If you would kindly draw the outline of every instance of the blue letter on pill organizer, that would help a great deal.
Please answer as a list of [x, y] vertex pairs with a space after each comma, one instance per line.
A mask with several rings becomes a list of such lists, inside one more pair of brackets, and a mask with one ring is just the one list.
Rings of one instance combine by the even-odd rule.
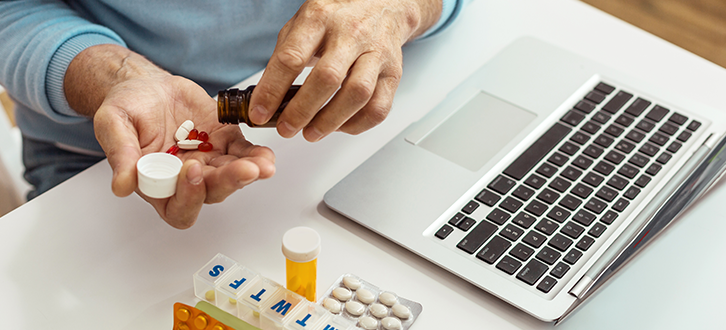
[[261, 299], [261, 295], [267, 290], [265, 289], [260, 289], [262, 290], [255, 295], [252, 295], [249, 297], [259, 302]]
[[340, 330], [338, 329], [337, 329], [329, 324], [327, 324], [324, 329], [325, 330]]
[[221, 265], [217, 265], [213, 267], [213, 269], [209, 271], [209, 275], [212, 277], [216, 277], [218, 276], [224, 271], [224, 267]]
[[291, 306], [291, 303], [283, 299], [271, 307], [272, 310], [277, 310], [275, 311], [283, 316], [287, 313]]
[[246, 280], [246, 278], [241, 278], [243, 279], [233, 281], [233, 282], [228, 285], [234, 289], [238, 289], [240, 285], [242, 285]]
[[295, 323], [296, 323], [303, 327], [307, 326], [306, 321], [312, 316], [311, 314], [307, 314], [304, 318], [300, 320], [296, 320]]

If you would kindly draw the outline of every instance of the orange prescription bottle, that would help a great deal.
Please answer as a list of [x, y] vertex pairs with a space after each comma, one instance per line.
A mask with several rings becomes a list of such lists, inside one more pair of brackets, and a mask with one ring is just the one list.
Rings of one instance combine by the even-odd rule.
[[288, 290], [295, 292], [303, 296], [311, 302], [315, 302], [316, 294], [317, 257], [321, 250], [321, 240], [319, 234], [311, 228], [307, 227], [296, 227], [289, 230], [283, 235], [282, 242], [282, 251], [286, 259], [286, 285]]

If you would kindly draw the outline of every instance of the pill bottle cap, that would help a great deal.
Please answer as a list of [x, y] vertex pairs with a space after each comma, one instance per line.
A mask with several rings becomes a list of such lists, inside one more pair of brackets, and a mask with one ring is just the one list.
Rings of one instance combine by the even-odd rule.
[[311, 228], [307, 227], [296, 227], [289, 230], [283, 235], [282, 242], [282, 252], [286, 258], [294, 262], [302, 263], [312, 261], [317, 257], [321, 250], [321, 240], [319, 234]]
[[140, 191], [147, 196], [153, 198], [166, 198], [171, 196], [176, 192], [177, 179], [183, 164], [179, 158], [173, 155], [165, 153], [152, 153], [142, 156], [137, 163], [137, 172], [138, 186]]

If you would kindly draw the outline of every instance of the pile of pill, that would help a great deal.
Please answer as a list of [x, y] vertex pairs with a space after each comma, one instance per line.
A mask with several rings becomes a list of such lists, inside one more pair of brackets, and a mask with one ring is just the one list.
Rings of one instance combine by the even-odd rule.
[[411, 326], [422, 310], [422, 304], [399, 297], [394, 292], [384, 291], [354, 275], [346, 274], [330, 287], [326, 293], [318, 302], [331, 313], [341, 315], [354, 322], [359, 327], [366, 330], [406, 330]]
[[197, 150], [205, 152], [212, 150], [214, 146], [208, 141], [209, 137], [207, 132], [201, 131], [201, 132], [194, 128], [194, 124], [191, 120], [187, 120], [181, 124], [175, 133], [174, 138], [177, 143], [168, 149], [166, 152], [173, 155], [177, 154], [179, 150]]

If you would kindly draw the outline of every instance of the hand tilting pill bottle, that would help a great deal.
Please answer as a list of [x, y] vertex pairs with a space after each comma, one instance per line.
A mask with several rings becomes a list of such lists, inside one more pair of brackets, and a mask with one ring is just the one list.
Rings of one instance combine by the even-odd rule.
[[225, 124], [237, 124], [244, 123], [251, 127], [275, 127], [279, 116], [290, 101], [300, 88], [300, 85], [294, 85], [290, 87], [277, 110], [268, 122], [262, 125], [254, 124], [249, 118], [249, 104], [252, 93], [256, 85], [252, 85], [242, 91], [235, 88], [219, 91], [217, 101], [217, 106], [218, 122]]
[[311, 228], [307, 227], [296, 227], [289, 230], [283, 235], [282, 244], [282, 251], [286, 259], [286, 279], [287, 289], [303, 296], [311, 302], [315, 302], [316, 298], [316, 286], [317, 258], [321, 249], [321, 240], [319, 234]]

